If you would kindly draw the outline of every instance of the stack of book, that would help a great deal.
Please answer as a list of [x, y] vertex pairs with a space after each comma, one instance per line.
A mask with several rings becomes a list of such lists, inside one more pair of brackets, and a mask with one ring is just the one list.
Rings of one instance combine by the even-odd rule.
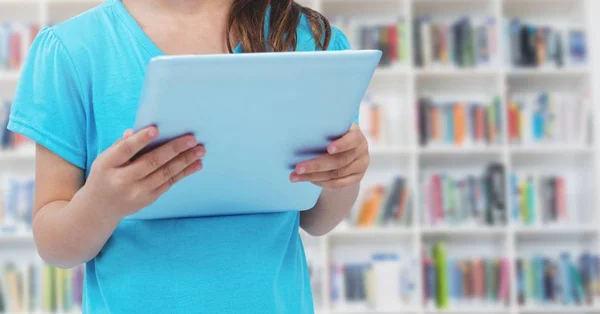
[[487, 258], [471, 259], [449, 258], [444, 243], [438, 242], [432, 246], [431, 254], [424, 253], [422, 264], [423, 295], [425, 307], [432, 308], [445, 309], [469, 306], [486, 307], [486, 306], [495, 307], [508, 305], [510, 293], [510, 268], [508, 258]]
[[402, 17], [395, 20], [381, 21], [371, 21], [355, 19], [338, 18], [334, 18], [330, 21], [342, 30], [349, 38], [353, 43], [355, 49], [372, 49], [381, 50], [383, 53], [380, 63], [381, 66], [392, 66], [396, 64], [404, 64], [408, 62], [409, 58], [409, 43], [410, 37], [406, 21]]
[[397, 310], [403, 306], [414, 305], [414, 298], [416, 286], [414, 270], [417, 266], [414, 258], [401, 256], [395, 253], [374, 254], [370, 260], [365, 263], [345, 264], [332, 264], [331, 269], [331, 299], [333, 307], [342, 308], [351, 305], [363, 304], [368, 307], [380, 310]]
[[511, 95], [507, 113], [509, 128], [508, 132], [509, 140], [512, 144], [557, 144], [561, 143], [568, 144], [585, 144], [593, 110], [590, 100], [586, 95], [582, 97], [567, 93], [556, 93], [542, 92], [538, 93], [519, 93]]
[[41, 311], [46, 313], [57, 312], [62, 312], [67, 313], [81, 308], [81, 304], [83, 287], [83, 268], [79, 267], [68, 270], [55, 268], [51, 266], [45, 265], [30, 264], [24, 267], [17, 268], [13, 263], [9, 263], [0, 269], [0, 313], [31, 313]]
[[28, 52], [29, 48], [40, 29], [39, 25], [33, 24], [24, 24], [17, 23], [11, 24], [0, 25], [0, 71], [15, 70], [19, 70]]
[[30, 176], [20, 176], [8, 175], [0, 178], [0, 233], [13, 233], [20, 232], [31, 229], [34, 191], [34, 178]]
[[528, 226], [541, 224], [545, 225], [552, 224], [567, 224], [576, 220], [569, 204], [568, 182], [565, 175], [546, 175], [522, 174], [512, 173], [510, 181], [510, 187], [512, 195], [512, 216], [514, 221], [523, 225]]
[[383, 185], [375, 185], [367, 188], [356, 212], [351, 219], [351, 223], [359, 227], [388, 226], [408, 226], [410, 223], [412, 210], [411, 195], [407, 179], [403, 177], [396, 177], [390, 186], [386, 187]]
[[502, 113], [500, 97], [496, 97], [488, 103], [464, 101], [436, 102], [429, 98], [420, 98], [417, 105], [419, 114], [419, 129], [420, 143], [422, 146], [433, 145], [451, 145], [456, 147], [477, 146], [499, 144], [502, 139]]
[[516, 67], [556, 67], [573, 66], [586, 64], [587, 60], [587, 40], [585, 32], [578, 29], [564, 29], [556, 27], [530, 24], [517, 19], [508, 19], [505, 26], [511, 64]]
[[422, 67], [476, 67], [489, 66], [495, 64], [498, 56], [498, 44], [495, 18], [487, 18], [476, 22], [470, 18], [462, 18], [449, 22], [443, 21], [437, 22], [428, 17], [416, 19], [413, 26], [414, 40], [414, 56], [416, 65]]
[[381, 50], [383, 53], [380, 65], [385, 66], [391, 65], [395, 63], [402, 63], [407, 61], [408, 57], [408, 31], [407, 26], [404, 20], [400, 19], [397, 23], [389, 25], [373, 25], [369, 26], [363, 25], [358, 28], [358, 33], [360, 34], [359, 49], [374, 49]]
[[557, 258], [537, 255], [532, 258], [519, 258], [516, 262], [517, 287], [518, 303], [522, 305], [559, 305], [570, 306], [593, 305], [600, 295], [600, 256], [587, 253], [580, 254], [578, 258], [573, 260], [570, 253], [564, 252]]
[[423, 213], [422, 218], [422, 223], [427, 226], [448, 225], [456, 226], [460, 225], [483, 226], [502, 225], [506, 224], [505, 189], [504, 185], [505, 179], [504, 165], [495, 163], [489, 165], [482, 174], [468, 173], [458, 173], [452, 174], [440, 172], [425, 173], [422, 192]]
[[58, 269], [47, 265], [39, 265], [31, 264], [24, 267], [18, 267], [11, 263], [7, 263], [0, 270], [0, 313], [31, 313], [40, 311], [45, 313], [58, 312], [70, 312], [81, 308], [83, 281], [83, 271], [82, 267], [69, 270]]

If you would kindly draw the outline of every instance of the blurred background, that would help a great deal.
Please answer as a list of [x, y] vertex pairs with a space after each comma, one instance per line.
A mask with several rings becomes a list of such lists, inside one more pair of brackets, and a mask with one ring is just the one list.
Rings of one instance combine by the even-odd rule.
[[[600, 254], [597, 185], [597, 146], [594, 139], [599, 85], [594, 79], [600, 70], [595, 62], [599, 27], [592, 22], [600, 13], [600, 0], [306, 0], [300, 2], [320, 11], [347, 34], [355, 49], [381, 49], [385, 55], [361, 106], [361, 126], [371, 144], [372, 164], [353, 212], [332, 234], [316, 239], [303, 234], [318, 313], [600, 313]], [[10, 103], [19, 77], [19, 69], [30, 44], [41, 26], [56, 24], [97, 5], [100, 0], [0, 0], [0, 313], [80, 313], [82, 269], [60, 270], [44, 265], [37, 256], [30, 229], [33, 191], [34, 149], [29, 141], [5, 130]]]

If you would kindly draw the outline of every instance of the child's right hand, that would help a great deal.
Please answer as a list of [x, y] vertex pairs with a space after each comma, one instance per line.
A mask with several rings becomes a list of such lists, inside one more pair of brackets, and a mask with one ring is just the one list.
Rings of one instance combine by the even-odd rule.
[[154, 140], [158, 135], [158, 128], [150, 127], [133, 134], [126, 134], [124, 138], [118, 141], [99, 156], [93, 164], [90, 174], [83, 188], [83, 192], [90, 201], [100, 210], [114, 218], [121, 219], [138, 211], [151, 204], [177, 182], [186, 177], [201, 170], [202, 166], [201, 159], [205, 154], [205, 148], [197, 144], [197, 140], [191, 135], [182, 136], [148, 152], [133, 161], [130, 160]]

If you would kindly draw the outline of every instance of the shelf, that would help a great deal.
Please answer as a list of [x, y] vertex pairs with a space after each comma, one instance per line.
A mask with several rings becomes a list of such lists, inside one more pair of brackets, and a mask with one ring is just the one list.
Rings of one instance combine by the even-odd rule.
[[588, 70], [584, 68], [528, 68], [516, 69], [515, 68], [507, 70], [507, 75], [510, 77], [521, 77], [528, 78], [545, 77], [566, 78], [570, 78], [583, 76], [589, 74]]
[[[503, 97], [503, 109], [510, 93], [548, 91], [565, 92], [587, 90], [593, 91], [599, 84], [593, 78], [597, 73], [592, 66], [557, 68], [517, 68], [502, 62], [475, 68], [457, 68], [437, 66], [422, 68], [412, 65], [413, 43], [409, 43], [409, 62], [377, 67], [370, 88], [374, 102], [390, 107], [390, 125], [387, 145], [371, 145], [370, 150], [373, 162], [364, 184], [389, 183], [395, 175], [401, 174], [412, 184], [413, 224], [408, 226], [360, 228], [345, 224], [323, 237], [313, 237], [301, 230], [301, 235], [309, 259], [314, 259], [318, 277], [320, 305], [317, 309], [318, 314], [493, 314], [600, 313], [600, 306], [587, 307], [545, 306], [518, 306], [513, 290], [511, 307], [488, 305], [479, 306], [454, 302], [455, 307], [443, 310], [423, 305], [416, 297], [423, 293], [415, 290], [415, 304], [388, 310], [380, 310], [348, 303], [340, 307], [330, 307], [331, 301], [328, 262], [340, 255], [339, 261], [381, 252], [395, 252], [419, 259], [420, 251], [439, 241], [446, 241], [450, 252], [458, 257], [471, 254], [484, 257], [499, 253], [511, 261], [538, 252], [572, 250], [597, 251], [600, 239], [599, 214], [578, 216], [591, 217], [595, 220], [583, 226], [543, 226], [525, 227], [515, 223], [504, 226], [447, 225], [421, 226], [418, 213], [424, 208], [419, 199], [426, 191], [420, 183], [421, 175], [446, 168], [450, 174], [481, 170], [492, 161], [505, 164], [507, 172], [539, 168], [541, 172], [558, 167], [573, 168], [582, 173], [581, 184], [598, 181], [594, 173], [588, 181], [586, 171], [597, 166], [596, 145], [533, 145], [521, 146], [504, 143], [498, 145], [467, 147], [432, 145], [420, 147], [415, 129], [415, 100], [422, 96], [451, 100], [472, 97], [474, 101], [487, 101], [492, 95]], [[349, 39], [355, 44], [360, 38], [351, 29], [363, 20], [387, 20], [403, 17], [409, 30], [413, 30], [412, 19], [429, 16], [441, 21], [461, 16], [496, 17], [497, 52], [507, 50], [501, 21], [507, 17], [519, 17], [536, 22], [579, 27], [579, 13], [570, 19], [570, 6], [582, 7], [587, 0], [301, 0], [302, 4], [312, 7], [337, 21], [347, 21]], [[60, 21], [99, 4], [105, 0], [0, 0], [0, 24], [13, 21], [43, 24]], [[7, 256], [19, 263], [21, 251], [28, 256], [35, 253], [35, 241], [31, 232], [4, 234], [0, 233], [0, 256]], [[20, 150], [0, 150], [0, 180], [7, 171], [33, 170], [36, 149], [28, 147]], [[0, 71], [0, 100], [10, 96], [20, 77], [20, 71]], [[596, 196], [591, 195], [574, 204], [583, 204], [582, 213], [590, 213], [598, 207]], [[416, 289], [423, 288], [420, 275], [415, 268]], [[593, 39], [587, 26], [580, 22], [588, 37], [588, 49]], [[588, 20], [600, 15], [593, 12], [586, 15]], [[591, 102], [598, 102], [593, 92]]]
[[502, 147], [441, 147], [437, 147], [434, 146], [430, 147], [420, 147], [418, 151], [420, 155], [430, 156], [434, 156], [457, 155], [497, 155], [502, 153]]
[[420, 68], [415, 70], [418, 77], [438, 77], [461, 78], [487, 78], [495, 76], [501, 73], [500, 69], [496, 68], [474, 68], [470, 69], [452, 68], [448, 69], [444, 68], [432, 68], [426, 69]]
[[483, 314], [490, 313], [488, 314], [499, 313], [508, 313], [510, 309], [503, 307], [485, 307], [487, 306], [479, 307], [474, 306], [467, 308], [468, 307], [462, 308], [454, 308], [441, 310], [437, 309], [429, 309], [425, 310], [425, 313], [430, 314], [442, 313], [445, 314], [479, 314], [479, 313]]
[[[0, 81], [16, 81], [18, 80], [20, 75], [19, 71], [0, 71]], [[7, 1], [5, 0], [0, 0], [0, 4], [5, 3], [2, 1]]]
[[423, 227], [421, 231], [422, 234], [428, 236], [451, 236], [455, 235], [462, 236], [501, 236], [507, 233], [506, 227], [499, 226], [487, 227], [457, 226], [445, 226], [441, 227]]
[[364, 228], [356, 228], [353, 227], [349, 228], [344, 228], [333, 230], [330, 234], [330, 236], [335, 237], [404, 237], [411, 236], [414, 232], [413, 230], [405, 227], [390, 227], [386, 228], [382, 227]]
[[380, 78], [389, 77], [398, 77], [409, 74], [410, 68], [408, 65], [394, 65], [392, 66], [384, 66], [377, 68], [376, 72], [375, 73], [375, 78], [377, 78], [382, 77]]
[[365, 309], [363, 310], [333, 310], [329, 313], [336, 314], [407, 314], [420, 313], [418, 310], [402, 309], [384, 311], [382, 310], [373, 310]]
[[585, 306], [580, 307], [570, 306], [534, 306], [530, 307], [523, 307], [518, 310], [519, 313], [544, 314], [554, 313], [558, 314], [577, 313], [589, 313], [591, 312], [596, 313], [600, 313], [600, 307], [596, 306], [589, 307]]
[[22, 149], [14, 150], [0, 150], [0, 162], [21, 161], [34, 161], [35, 157], [35, 147], [27, 147]]
[[5, 234], [0, 233], [0, 245], [11, 244], [33, 244], [34, 242], [33, 234], [30, 232], [26, 232], [28, 233]]
[[467, 308], [447, 309], [443, 310], [433, 309], [425, 309], [425, 310], [413, 308], [403, 308], [395, 310], [374, 310], [366, 308], [333, 309], [330, 313], [337, 314], [386, 314], [421, 313], [434, 314], [438, 313], [443, 314], [485, 314], [504, 313], [508, 313], [510, 309], [498, 307], [473, 307], [471, 308]]
[[372, 309], [364, 305], [351, 305], [347, 306], [339, 307], [334, 307], [331, 311], [332, 314], [406, 314], [419, 313], [420, 311], [419, 309], [411, 307], [403, 307], [396, 309], [388, 309], [384, 310]]
[[395, 155], [393, 156], [400, 155], [407, 155], [413, 153], [414, 153], [414, 149], [408, 148], [410, 147], [392, 146], [381, 146], [373, 145], [375, 146], [370, 146], [369, 151], [372, 156], [382, 156]]
[[592, 147], [578, 146], [556, 145], [535, 145], [527, 147], [522, 147], [514, 145], [509, 147], [509, 152], [514, 155], [535, 155], [558, 154], [564, 155], [567, 154], [579, 155], [586, 154], [590, 154], [594, 153], [594, 149]]
[[519, 236], [543, 236], [547, 237], [558, 236], [569, 236], [592, 235], [598, 232], [598, 227], [590, 225], [591, 226], [585, 226], [540, 226], [524, 227], [520, 226], [515, 228], [515, 233]]

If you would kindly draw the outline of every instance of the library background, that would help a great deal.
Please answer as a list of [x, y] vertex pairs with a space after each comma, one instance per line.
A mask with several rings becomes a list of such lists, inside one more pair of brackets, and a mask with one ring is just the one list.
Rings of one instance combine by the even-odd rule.
[[[600, 313], [600, 228], [598, 211], [596, 122], [600, 84], [594, 80], [600, 69], [595, 61], [600, 27], [591, 21], [600, 16], [600, 0], [304, 0], [304, 4], [321, 11], [348, 35], [354, 49], [373, 48], [384, 50], [384, 57], [361, 107], [361, 126], [371, 144], [372, 163], [353, 213], [333, 233], [319, 239], [303, 235], [318, 313]], [[5, 130], [6, 119], [19, 76], [19, 68], [31, 42], [41, 26], [56, 24], [99, 4], [100, 0], [0, 0], [0, 313], [80, 313], [82, 269], [60, 270], [47, 266], [37, 257], [31, 231], [34, 155], [33, 145], [27, 140]]]

